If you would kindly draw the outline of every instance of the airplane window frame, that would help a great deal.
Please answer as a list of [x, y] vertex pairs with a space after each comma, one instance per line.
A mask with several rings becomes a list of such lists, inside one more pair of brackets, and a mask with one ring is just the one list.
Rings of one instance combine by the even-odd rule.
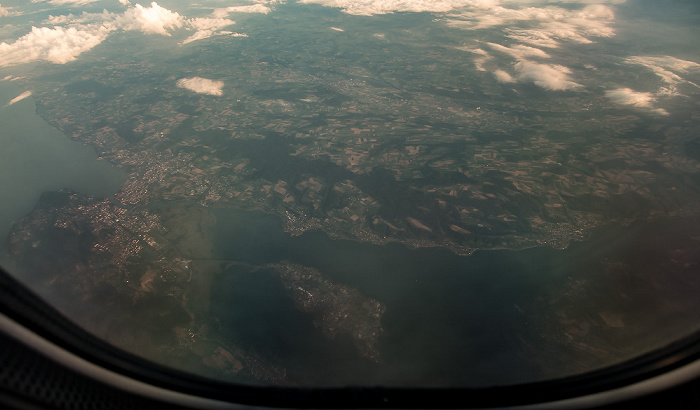
[[659, 392], [700, 378], [700, 331], [665, 347], [625, 362], [592, 372], [560, 379], [518, 385], [481, 388], [418, 389], [374, 387], [296, 388], [237, 385], [195, 375], [153, 363], [108, 344], [76, 325], [0, 268], [0, 333], [17, 340], [29, 348], [78, 373], [126, 392], [173, 405], [197, 408], [263, 407], [268, 408], [530, 408], [589, 408], [613, 404]]

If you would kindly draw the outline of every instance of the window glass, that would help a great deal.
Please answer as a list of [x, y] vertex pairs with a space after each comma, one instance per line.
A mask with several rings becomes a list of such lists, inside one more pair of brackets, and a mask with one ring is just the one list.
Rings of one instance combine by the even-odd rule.
[[654, 350], [697, 330], [700, 326], [700, 58], [697, 1], [601, 0], [222, 0], [137, 2], [133, 0], [4, 1], [0, 7], [0, 235], [4, 238], [0, 263], [75, 322], [112, 344], [159, 363], [222, 380], [253, 385], [316, 386], [484, 387], [554, 379], [600, 369]]

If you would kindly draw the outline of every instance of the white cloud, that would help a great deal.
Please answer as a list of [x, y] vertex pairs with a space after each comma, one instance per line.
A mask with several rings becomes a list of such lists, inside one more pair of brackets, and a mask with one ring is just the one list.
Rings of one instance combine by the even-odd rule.
[[238, 6], [233, 6], [226, 8], [227, 12], [232, 13], [260, 13], [265, 14], [270, 13], [271, 9], [263, 4], [258, 3], [258, 4]]
[[384, 14], [396, 12], [422, 12], [426, 11], [433, 12], [447, 12], [459, 6], [460, 3], [468, 3], [468, 1], [452, 0], [300, 0], [301, 3], [315, 3], [330, 7], [334, 7], [342, 9], [345, 13], [357, 15], [367, 15]]
[[525, 81], [531, 81], [535, 84], [543, 88], [550, 90], [573, 90], [581, 87], [581, 85], [574, 82], [569, 79], [570, 69], [560, 65], [554, 65], [542, 64], [526, 61], [520, 61], [515, 66], [518, 80]]
[[502, 83], [514, 83], [515, 79], [508, 73], [504, 71], [499, 69], [500, 70], [495, 70], [493, 73], [497, 81], [501, 82]]
[[233, 6], [224, 8], [220, 8], [214, 9], [212, 15], [216, 18], [221, 18], [225, 17], [230, 13], [260, 13], [265, 14], [270, 13], [271, 9], [263, 4], [258, 3], [253, 5]]
[[[559, 47], [562, 41], [581, 43], [592, 43], [594, 38], [614, 36], [613, 24], [616, 18], [610, 4], [622, 4], [625, 0], [430, 0], [298, 0], [302, 3], [310, 3], [339, 8], [345, 13], [359, 15], [371, 15], [401, 12], [429, 12], [439, 14], [450, 27], [473, 30], [501, 27], [506, 37], [531, 46], [553, 48]], [[528, 28], [514, 28], [527, 23]], [[567, 4], [565, 7], [557, 6], [557, 2]]]
[[120, 4], [125, 5], [123, 6], [127, 6], [131, 5], [131, 4], [129, 0], [118, 0]]
[[6, 16], [10, 15], [10, 11], [7, 8], [0, 5], [0, 17], [5, 16]]
[[58, 25], [62, 25], [71, 22], [75, 19], [75, 17], [72, 13], [68, 15], [61, 15], [55, 16], [51, 15], [50, 14], [48, 19], [44, 21], [44, 24]]
[[502, 53], [509, 55], [514, 58], [520, 60], [524, 59], [528, 57], [550, 58], [550, 55], [543, 51], [539, 49], [523, 45], [517, 45], [510, 47], [503, 46], [499, 44], [493, 43], [487, 43], [491, 48]]
[[474, 59], [474, 63], [475, 67], [478, 71], [487, 71], [485, 67], [484, 66], [485, 63], [492, 59], [492, 57], [488, 56], [486, 57], [481, 57]]
[[609, 90], [605, 92], [606, 97], [618, 104], [629, 105], [637, 107], [651, 107], [653, 102], [655, 101], [655, 97], [650, 93], [636, 92], [629, 88], [621, 88], [613, 90]]
[[643, 64], [653, 65], [666, 68], [667, 69], [683, 73], [688, 73], [700, 70], [700, 64], [696, 63], [696, 62], [679, 59], [671, 56], [656, 56], [642, 57], [636, 56], [638, 57], [632, 57], [628, 59], [632, 62]]
[[220, 31], [226, 27], [235, 24], [235, 22], [229, 19], [221, 18], [194, 18], [186, 21], [186, 25], [190, 28], [197, 30], [194, 34], [183, 41], [183, 44], [187, 44], [199, 40], [211, 37], [217, 35], [229, 34], [232, 32]]
[[[551, 3], [566, 3], [589, 4], [595, 8], [605, 4], [621, 4], [626, 0], [532, 0], [528, 1], [518, 0], [300, 0], [301, 3], [318, 4], [329, 7], [340, 8], [344, 13], [359, 15], [367, 15], [386, 14], [398, 12], [421, 12], [444, 13], [455, 11], [478, 11], [484, 21], [504, 21], [504, 17], [510, 20], [514, 17], [519, 20], [525, 20], [542, 13], [545, 8], [555, 9], [559, 12], [565, 11], [569, 9], [552, 7]], [[522, 5], [541, 6], [530, 10]], [[591, 15], [591, 9], [586, 13]], [[525, 11], [516, 11], [520, 9]]]
[[[553, 58], [541, 48], [554, 49], [566, 43], [587, 44], [599, 38], [614, 36], [615, 13], [612, 5], [624, 3], [626, 0], [297, 0], [301, 3], [316, 4], [338, 8], [347, 14], [366, 15], [385, 14], [399, 12], [430, 12], [438, 15], [438, 19], [455, 28], [474, 31], [488, 28], [488, 42], [484, 43], [493, 51], [510, 56], [517, 61], [514, 72], [502, 66], [504, 60], [485, 52], [482, 48], [467, 44], [459, 49], [475, 54], [473, 62], [478, 71], [490, 71], [501, 83], [530, 82], [549, 90], [570, 90], [579, 89], [583, 86], [572, 80], [570, 69], [559, 64], [540, 64], [531, 60]], [[501, 35], [502, 42], [496, 37]]]
[[487, 52], [484, 50], [479, 48], [461, 47], [455, 47], [458, 49], [469, 52], [475, 54], [479, 55], [488, 56], [488, 52]]
[[[522, 3], [514, 3], [514, 8], [496, 4], [488, 7], [470, 7], [463, 10], [454, 12], [448, 15], [447, 24], [458, 28], [474, 30], [497, 27], [503, 27], [507, 37], [531, 45], [554, 48], [559, 46], [561, 39], [578, 43], [591, 43], [593, 37], [609, 37], [615, 35], [612, 27], [615, 17], [613, 10], [608, 6], [600, 4], [586, 6], [580, 9], [570, 9], [548, 5], [544, 7], [522, 7]], [[533, 27], [515, 29], [511, 27], [522, 22], [528, 23]], [[530, 4], [537, 3], [530, 0]]]
[[183, 27], [187, 20], [176, 12], [174, 12], [160, 6], [156, 2], [152, 2], [149, 7], [145, 7], [139, 4], [128, 8], [121, 14], [109, 12], [105, 10], [101, 13], [92, 13], [86, 12], [76, 15], [71, 14], [55, 16], [50, 16], [45, 23], [56, 25], [66, 25], [78, 28], [88, 26], [92, 24], [100, 24], [113, 30], [138, 31], [148, 34], [157, 34], [169, 36], [171, 31]]
[[627, 0], [546, 0], [543, 2], [556, 3], [569, 3], [590, 4], [612, 4], [617, 5], [626, 3]]
[[85, 5], [99, 1], [100, 0], [49, 0], [48, 3], [53, 5], [60, 6], [80, 6]]
[[668, 112], [662, 109], [653, 109], [654, 102], [656, 101], [656, 97], [651, 93], [637, 92], [629, 88], [619, 88], [614, 90], [609, 90], [605, 92], [606, 97], [616, 104], [633, 106], [639, 108], [648, 108], [653, 110], [653, 111], [663, 115], [668, 115]]
[[13, 105], [14, 104], [32, 95], [32, 92], [30, 91], [26, 91], [9, 101], [6, 105], [7, 106]]
[[695, 72], [700, 72], [700, 64], [692, 61], [683, 60], [670, 56], [634, 56], [625, 59], [624, 62], [628, 64], [640, 65], [650, 70], [659, 77], [661, 81], [664, 85], [660, 87], [656, 93], [648, 93], [636, 92], [629, 88], [620, 88], [613, 90], [606, 91], [606, 96], [616, 104], [629, 105], [634, 107], [650, 109], [657, 113], [668, 116], [668, 112], [662, 109], [654, 109], [654, 104], [659, 97], [665, 98], [683, 95], [681, 85], [689, 85], [700, 89], [700, 86], [684, 78], [685, 75]]
[[233, 24], [235, 24], [235, 22], [229, 19], [219, 18], [195, 18], [187, 20], [187, 25], [192, 28], [198, 30], [218, 30]]
[[61, 25], [65, 25], [85, 30], [99, 26], [103, 26], [112, 30], [116, 29], [114, 21], [118, 15], [105, 10], [101, 13], [93, 13], [83, 12], [82, 14], [76, 15], [71, 14], [54, 16], [50, 15], [48, 19], [44, 21], [44, 24], [50, 24], [56, 26]]
[[0, 66], [9, 66], [39, 60], [60, 64], [75, 60], [77, 56], [101, 43], [107, 37], [109, 30], [103, 27], [89, 30], [79, 30], [73, 27], [67, 28], [58, 27], [54, 28], [39, 28], [33, 27], [31, 32], [11, 44], [5, 43], [0, 43]]
[[[568, 68], [560, 65], [552, 64], [542, 64], [520, 59], [514, 66], [515, 71], [514, 75], [500, 68], [493, 68], [494, 64], [494, 59], [489, 57], [478, 57], [474, 62], [478, 71], [490, 71], [497, 81], [505, 84], [519, 82], [531, 82], [538, 86], [548, 90], [562, 91], [563, 90], [573, 90], [580, 89], [582, 86], [568, 78], [572, 71]], [[483, 67], [486, 62], [491, 62], [488, 67]]]
[[544, 30], [526, 29], [520, 29], [506, 28], [505, 31], [508, 38], [524, 43], [539, 47], [554, 48], [558, 47], [560, 43]]
[[139, 30], [147, 34], [159, 34], [169, 36], [168, 30], [174, 29], [182, 27], [185, 19], [177, 13], [159, 6], [156, 2], [152, 2], [150, 7], [143, 7], [140, 3], [126, 10], [123, 15], [119, 16], [117, 20], [118, 25], [124, 29], [129, 30]]
[[147, 34], [171, 35], [172, 31], [182, 28], [196, 31], [193, 35], [186, 39], [183, 44], [220, 34], [228, 34], [234, 36], [245, 36], [241, 34], [223, 31], [222, 29], [235, 23], [230, 19], [200, 18], [187, 19], [176, 12], [171, 11], [153, 2], [148, 8], [138, 4], [129, 7], [121, 14], [104, 11], [100, 13], [92, 13], [84, 12], [78, 15], [49, 16], [45, 23], [55, 27], [33, 27], [31, 32], [12, 43], [0, 43], [0, 66], [8, 66], [41, 60], [59, 64], [63, 64], [74, 60], [81, 54], [93, 48], [105, 40], [110, 33], [120, 30], [129, 31], [140, 31]]
[[698, 85], [683, 78], [681, 74], [687, 74], [694, 71], [700, 71], [700, 64], [690, 61], [683, 60], [670, 56], [636, 56], [625, 59], [625, 63], [632, 64], [641, 65], [649, 69], [653, 72], [665, 83], [670, 86], [659, 91], [663, 93], [668, 94], [679, 94], [677, 86], [684, 83], [700, 88]]
[[[204, 39], [211, 37], [215, 34], [212, 32], [205, 30], [201, 30], [196, 32], [192, 35], [184, 40], [183, 40], [181, 44], [188, 44], [192, 42]], [[220, 32], [216, 34], [222, 34], [221, 32]]]
[[193, 77], [191, 78], [185, 78], [179, 79], [176, 83], [177, 86], [198, 93], [219, 96], [223, 94], [224, 81], [212, 80], [199, 77]]
[[494, 59], [487, 52], [482, 49], [478, 48], [462, 47], [456, 47], [457, 49], [469, 52], [470, 53], [478, 55], [480, 57], [475, 58], [474, 61], [475, 68], [479, 71], [487, 71], [484, 65], [488, 61]]

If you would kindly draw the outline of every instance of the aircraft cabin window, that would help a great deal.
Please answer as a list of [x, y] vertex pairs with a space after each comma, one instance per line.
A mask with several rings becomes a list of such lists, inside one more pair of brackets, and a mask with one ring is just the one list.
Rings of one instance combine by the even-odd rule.
[[600, 372], [657, 352], [700, 331], [700, 37], [700, 8], [696, 0], [225, 0], [139, 2], [135, 0], [3, 0], [0, 9], [0, 232], [0, 266], [85, 331], [122, 350], [173, 369], [235, 385], [292, 388], [490, 388], [553, 381]]

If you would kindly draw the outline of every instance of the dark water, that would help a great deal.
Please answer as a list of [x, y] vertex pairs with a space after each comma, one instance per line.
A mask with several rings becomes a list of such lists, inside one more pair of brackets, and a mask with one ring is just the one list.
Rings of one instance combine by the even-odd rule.
[[[347, 284], [384, 303], [388, 307], [382, 321], [385, 331], [379, 350], [384, 360], [380, 365], [358, 358], [348, 338], [325, 339], [304, 314], [295, 310], [278, 280], [272, 274], [252, 273], [249, 266], [232, 267], [214, 284], [212, 298], [213, 314], [219, 318], [230, 337], [269, 356], [287, 369], [291, 379], [311, 384], [458, 385], [478, 386], [539, 380], [551, 376], [551, 369], [544, 369], [523, 346], [550, 349], [542, 339], [558, 334], [554, 311], [566, 309], [588, 319], [605, 310], [624, 311], [628, 328], [602, 333], [605, 346], [614, 346], [620, 360], [665, 343], [663, 337], [675, 337], [698, 324], [690, 312], [684, 317], [671, 309], [663, 312], [664, 302], [697, 304], [687, 281], [665, 276], [660, 288], [652, 278], [668, 272], [657, 272], [671, 254], [681, 248], [691, 252], [697, 242], [690, 239], [699, 225], [696, 220], [675, 220], [603, 228], [585, 242], [575, 243], [564, 251], [547, 248], [520, 250], [481, 251], [469, 256], [457, 256], [443, 249], [411, 249], [398, 245], [379, 246], [351, 241], [332, 240], [320, 232], [310, 232], [295, 238], [285, 234], [277, 217], [253, 212], [216, 210], [215, 250], [219, 257], [255, 265], [286, 260], [316, 268], [332, 280]], [[571, 292], [572, 283], [588, 283], [568, 300], [556, 293]], [[626, 268], [612, 273], [604, 267], [612, 261]], [[541, 323], [527, 323], [541, 316], [535, 309], [543, 308], [544, 331]], [[559, 354], [566, 354], [566, 345], [553, 348]], [[619, 301], [621, 292], [631, 295]], [[591, 366], [602, 363], [591, 358]]]
[[[14, 221], [29, 213], [34, 207], [43, 192], [66, 188], [85, 194], [97, 196], [108, 196], [114, 193], [126, 179], [126, 173], [104, 160], [100, 160], [93, 149], [69, 138], [37, 115], [34, 97], [29, 97], [9, 105], [11, 100], [21, 94], [25, 90], [8, 81], [0, 81], [0, 153], [0, 189], [2, 189], [2, 201], [0, 201], [0, 238], [6, 238]], [[5, 262], [1, 254], [0, 258]]]

